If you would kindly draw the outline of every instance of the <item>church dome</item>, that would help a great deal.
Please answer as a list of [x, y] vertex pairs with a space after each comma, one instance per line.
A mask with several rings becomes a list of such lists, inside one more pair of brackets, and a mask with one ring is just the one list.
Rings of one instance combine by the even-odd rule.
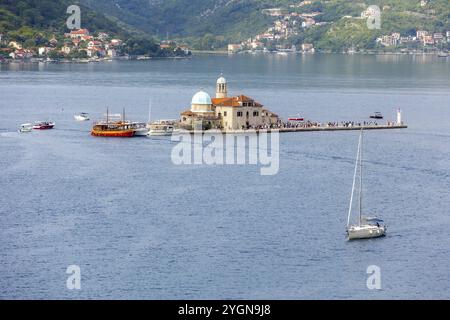
[[193, 97], [191, 103], [193, 105], [211, 105], [212, 103], [211, 98], [209, 94], [203, 91], [198, 91]]
[[225, 78], [222, 76], [218, 78], [217, 83], [218, 84], [225, 84], [227, 83]]

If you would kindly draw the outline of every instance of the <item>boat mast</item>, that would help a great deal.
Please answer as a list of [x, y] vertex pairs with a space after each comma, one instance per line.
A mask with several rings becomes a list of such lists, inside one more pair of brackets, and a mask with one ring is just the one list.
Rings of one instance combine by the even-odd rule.
[[359, 161], [361, 145], [362, 136], [360, 134], [359, 140], [356, 158], [355, 165], [355, 167], [353, 179], [352, 190], [351, 195], [349, 208], [348, 215], [347, 223], [347, 227], [349, 227], [350, 223], [351, 211], [352, 211], [354, 192], [356, 183], [356, 179]]
[[150, 97], [149, 102], [149, 109], [148, 122], [150, 125], [151, 117], [152, 101], [152, 100]]
[[363, 198], [362, 194], [363, 194], [362, 190], [363, 184], [363, 129], [361, 129], [361, 138], [360, 157], [360, 181], [359, 200], [359, 224], [361, 227], [362, 219], [362, 202]]
[[123, 108], [122, 118], [122, 122], [125, 122], [125, 108]]
[[107, 107], [107, 112], [106, 117], [107, 115], [106, 120], [107, 125], [109, 122], [109, 107]]

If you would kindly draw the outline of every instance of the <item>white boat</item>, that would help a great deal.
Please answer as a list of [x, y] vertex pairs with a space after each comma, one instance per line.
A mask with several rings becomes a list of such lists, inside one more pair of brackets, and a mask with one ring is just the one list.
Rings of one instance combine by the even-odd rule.
[[178, 132], [175, 128], [175, 121], [173, 120], [159, 120], [159, 121], [147, 124], [147, 128], [149, 129], [148, 134], [148, 136], [170, 136], [173, 134], [179, 133]]
[[[383, 220], [373, 217], [369, 218], [362, 215], [363, 207], [362, 203], [363, 199], [362, 195], [363, 167], [363, 155], [362, 151], [363, 139], [363, 130], [361, 130], [358, 146], [353, 182], [347, 221], [347, 232], [348, 240], [374, 238], [384, 236], [386, 232], [386, 228], [383, 224]], [[359, 168], [359, 215], [357, 224], [351, 224], [351, 216], [355, 191], [358, 170]]]
[[77, 121], [87, 121], [91, 118], [89, 118], [89, 114], [85, 113], [82, 113], [74, 115], [74, 119]]
[[147, 136], [149, 131], [150, 130], [146, 127], [146, 123], [137, 122], [133, 122], [132, 125], [132, 127], [135, 131], [135, 135], [133, 136]]
[[28, 133], [32, 131], [33, 129], [33, 124], [29, 123], [25, 123], [27, 124], [22, 124], [19, 129], [19, 132], [22, 133]]

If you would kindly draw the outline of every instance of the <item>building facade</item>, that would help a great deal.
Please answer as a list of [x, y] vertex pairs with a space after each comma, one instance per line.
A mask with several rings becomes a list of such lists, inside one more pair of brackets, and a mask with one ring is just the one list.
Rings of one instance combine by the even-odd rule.
[[268, 128], [276, 124], [279, 120], [278, 116], [274, 113], [264, 108], [263, 105], [257, 102], [253, 99], [244, 95], [228, 97], [228, 92], [227, 81], [222, 75], [216, 82], [216, 94], [215, 98], [211, 98], [205, 91], [199, 91], [193, 97], [191, 103], [191, 108], [181, 113], [181, 127], [189, 130], [196, 129], [194, 130], [221, 129], [226, 131], [233, 130], [256, 129], [264, 128]]

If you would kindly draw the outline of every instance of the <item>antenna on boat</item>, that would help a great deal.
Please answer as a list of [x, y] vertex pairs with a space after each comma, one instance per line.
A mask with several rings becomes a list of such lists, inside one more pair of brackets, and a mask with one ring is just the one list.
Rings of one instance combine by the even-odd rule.
[[107, 107], [106, 122], [109, 123], [109, 107]]

